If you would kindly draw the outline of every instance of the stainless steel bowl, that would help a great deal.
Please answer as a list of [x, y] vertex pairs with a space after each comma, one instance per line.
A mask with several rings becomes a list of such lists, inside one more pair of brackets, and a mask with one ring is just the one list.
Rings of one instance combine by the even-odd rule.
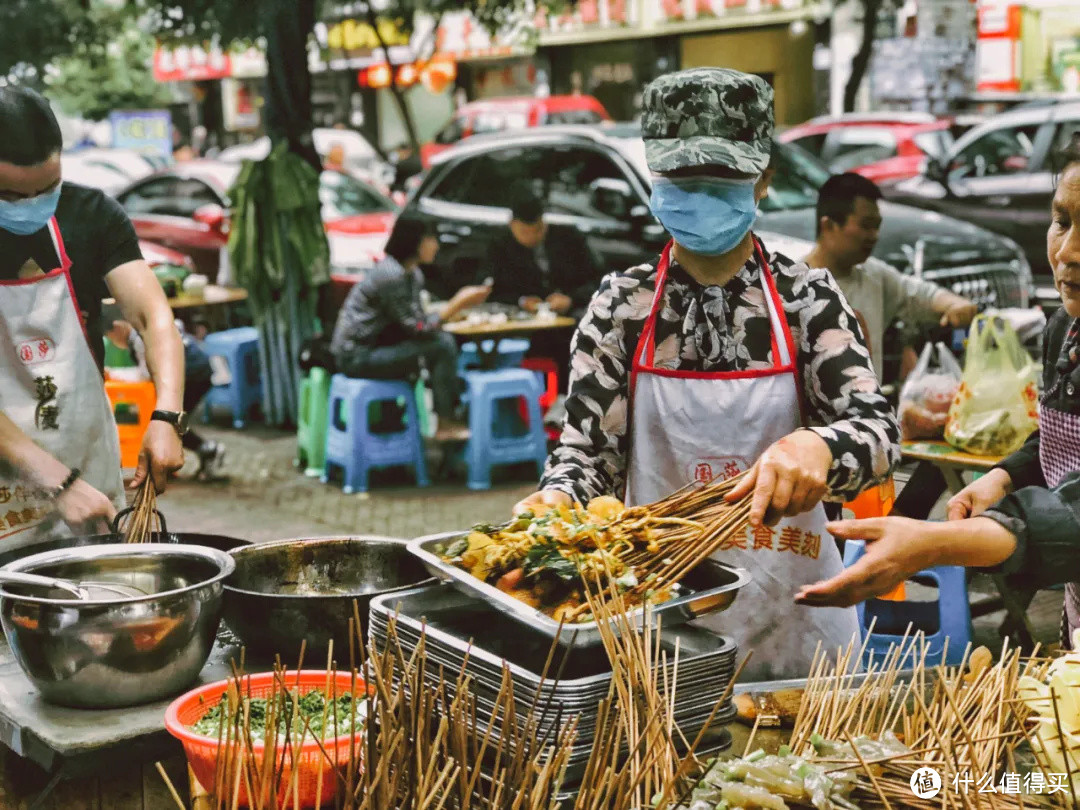
[[199, 546], [148, 543], [144, 544], [109, 544], [53, 550], [8, 563], [3, 569], [81, 581], [107, 582], [140, 589], [148, 596], [80, 601], [63, 595], [9, 586], [0, 591], [0, 620], [11, 649], [26, 675], [50, 703], [82, 708], [110, 708], [143, 704], [177, 694], [193, 682], [209, 657], [221, 615], [224, 580], [236, 567], [230, 554]]
[[225, 622], [252, 652], [270, 655], [280, 654], [285, 662], [294, 663], [303, 641], [309, 654], [325, 656], [329, 641], [333, 639], [337, 661], [347, 663], [349, 652], [349, 621], [353, 616], [353, 601], [357, 602], [363, 633], [366, 639], [369, 603], [373, 596], [412, 587], [430, 578], [421, 562], [408, 553], [404, 540], [375, 536], [348, 536], [274, 541], [231, 550], [237, 569], [226, 583]]

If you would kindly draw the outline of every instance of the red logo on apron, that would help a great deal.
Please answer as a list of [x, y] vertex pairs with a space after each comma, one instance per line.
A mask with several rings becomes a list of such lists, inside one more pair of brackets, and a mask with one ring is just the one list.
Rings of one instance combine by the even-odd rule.
[[25, 365], [32, 365], [53, 360], [56, 353], [56, 347], [52, 340], [47, 338], [43, 338], [23, 342], [17, 347], [18, 356]]
[[695, 462], [690, 471], [690, 476], [696, 483], [707, 484], [717, 479], [725, 481], [735, 477], [741, 473], [746, 467], [744, 459], [727, 457], [725, 458], [711, 458], [699, 459]]

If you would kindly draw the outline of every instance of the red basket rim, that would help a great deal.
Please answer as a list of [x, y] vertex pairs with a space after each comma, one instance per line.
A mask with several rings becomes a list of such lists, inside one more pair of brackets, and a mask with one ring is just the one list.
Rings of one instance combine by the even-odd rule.
[[[210, 737], [192, 732], [179, 718], [179, 712], [196, 700], [210, 695], [217, 696], [224, 692], [234, 679], [230, 678], [198, 687], [175, 699], [168, 707], [165, 714], [165, 727], [170, 734], [183, 742], [201, 745], [212, 744], [216, 749], [220, 744], [218, 737]], [[324, 688], [327, 680], [327, 670], [288, 670], [284, 676], [287, 687], [291, 688], [299, 677], [301, 684]], [[320, 746], [337, 748], [341, 742], [357, 734], [347, 733], [322, 741], [312, 740], [299, 747], [300, 753], [310, 753], [318, 751]], [[352, 683], [352, 672], [337, 670], [330, 673], [330, 681], [337, 686], [340, 695], [350, 690]], [[274, 672], [262, 672], [242, 676], [246, 687], [274, 682]], [[364, 679], [357, 674], [355, 694], [371, 692]], [[252, 749], [259, 752], [265, 748], [263, 740], [252, 740]], [[205, 703], [207, 712], [221, 700]], [[320, 678], [318, 683], [307, 683], [308, 679]], [[284, 748], [284, 741], [277, 748]]]

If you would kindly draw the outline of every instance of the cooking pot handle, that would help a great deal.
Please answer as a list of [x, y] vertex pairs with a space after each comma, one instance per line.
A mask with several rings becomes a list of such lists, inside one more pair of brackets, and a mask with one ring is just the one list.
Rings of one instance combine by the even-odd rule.
[[[134, 507], [127, 507], [118, 511], [110, 526], [111, 533], [115, 535], [121, 535], [120, 528], [119, 529], [121, 519], [134, 511]], [[166, 521], [161, 511], [155, 508], [154, 511], [157, 516], [160, 526], [160, 532], [163, 536], [168, 534]]]

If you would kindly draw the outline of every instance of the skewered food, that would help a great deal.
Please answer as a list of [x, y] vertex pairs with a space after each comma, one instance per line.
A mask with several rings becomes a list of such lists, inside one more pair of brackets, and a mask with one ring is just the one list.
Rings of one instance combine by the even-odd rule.
[[628, 609], [665, 602], [677, 593], [679, 581], [714, 552], [744, 541], [750, 510], [749, 497], [730, 504], [725, 498], [743, 477], [739, 475], [725, 480], [718, 479], [703, 485], [696, 482], [656, 503], [628, 508], [612, 496], [597, 497], [585, 508], [579, 506], [538, 507], [499, 527], [479, 526], [467, 536], [449, 542], [438, 552], [442, 560], [464, 570], [558, 621], [585, 623], [595, 620], [585, 597], [586, 589], [609, 602], [613, 593], [620, 593]]
[[[565, 506], [524, 514], [502, 527], [478, 526], [470, 534], [444, 546], [441, 558], [554, 619], [581, 622], [592, 621], [583, 589], [588, 585], [596, 592], [611, 583], [628, 594], [640, 584], [633, 563], [640, 555], [660, 552], [658, 528], [700, 529], [696, 523], [679, 519], [661, 519], [639, 514], [644, 510], [629, 510], [617, 499], [606, 497], [593, 500], [586, 509]], [[677, 584], [660, 582], [656, 575], [656, 587], [634, 592], [628, 599], [630, 607], [665, 602], [680, 590]]]

